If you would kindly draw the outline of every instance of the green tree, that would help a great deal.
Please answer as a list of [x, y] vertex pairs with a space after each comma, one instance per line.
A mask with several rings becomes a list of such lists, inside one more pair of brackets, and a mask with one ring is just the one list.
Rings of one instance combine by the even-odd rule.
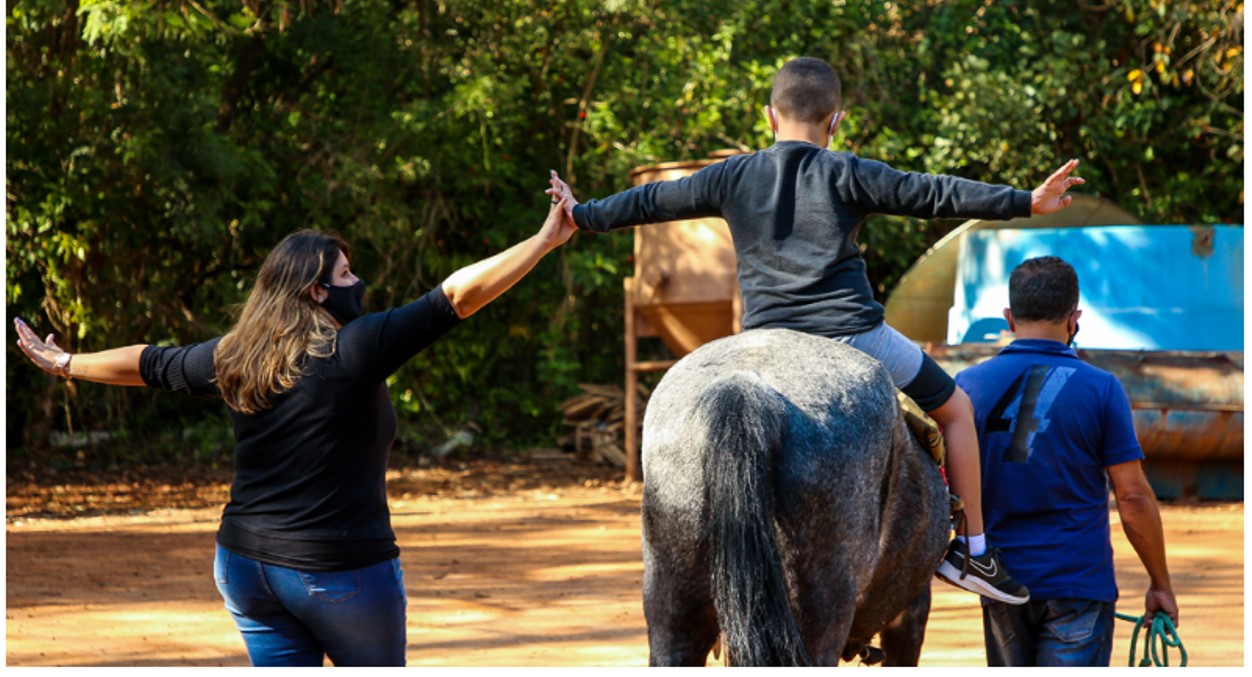
[[[826, 58], [842, 73], [848, 115], [835, 145], [909, 170], [943, 172], [1030, 188], [1067, 157], [1081, 157], [1088, 188], [1155, 222], [1242, 221], [1242, 4], [1225, 0], [1034, 3], [964, 0], [925, 3], [692, 0], [441, 0], [20, 0], [7, 6], [7, 307], [78, 351], [139, 342], [185, 344], [226, 332], [262, 258], [287, 232], [306, 227], [336, 229], [353, 244], [354, 269], [367, 278], [369, 309], [401, 304], [437, 284], [450, 272], [530, 234], [544, 217], [547, 169], [559, 169], [584, 199], [625, 189], [636, 165], [697, 158], [722, 148], [759, 149], [772, 141], [761, 112], [776, 68], [796, 54]], [[622, 278], [632, 272], [630, 235], [577, 236], [515, 289], [401, 370], [390, 382], [408, 449], [421, 451], [472, 421], [491, 444], [503, 448], [546, 442], [560, 426], [554, 405], [584, 383], [621, 379]], [[221, 404], [54, 380], [32, 370], [9, 344], [9, 446], [35, 465], [46, 462], [51, 431], [107, 430], [126, 434], [125, 442], [85, 450], [82, 463], [177, 460], [228, 451]], [[875, 218], [861, 232], [871, 276], [883, 296], [917, 256], [954, 224]]]

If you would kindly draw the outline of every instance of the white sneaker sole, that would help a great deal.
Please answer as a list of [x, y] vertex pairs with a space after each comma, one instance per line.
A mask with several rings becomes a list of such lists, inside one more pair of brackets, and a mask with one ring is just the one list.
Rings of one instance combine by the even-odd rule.
[[1029, 601], [1029, 594], [1022, 596], [1013, 596], [998, 589], [981, 579], [974, 576], [967, 576], [961, 580], [961, 571], [944, 559], [935, 573], [942, 580], [959, 588], [1002, 602], [1012, 605], [1022, 605]]

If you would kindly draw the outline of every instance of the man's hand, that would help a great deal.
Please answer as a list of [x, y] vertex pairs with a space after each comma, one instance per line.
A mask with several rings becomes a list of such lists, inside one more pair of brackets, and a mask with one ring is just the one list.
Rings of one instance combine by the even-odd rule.
[[1172, 591], [1167, 589], [1149, 588], [1145, 596], [1145, 613], [1143, 617], [1143, 623], [1149, 626], [1156, 613], [1162, 613], [1169, 617], [1175, 627], [1179, 626], [1179, 616], [1176, 599]]
[[555, 170], [550, 170], [550, 183], [551, 187], [544, 192], [551, 196], [554, 203], [564, 201], [564, 208], [568, 222], [576, 227], [573, 215], [573, 207], [578, 204], [578, 200], [574, 197], [570, 188], [559, 176]]
[[1031, 213], [1043, 215], [1054, 213], [1068, 206], [1072, 200], [1072, 196], [1066, 195], [1066, 191], [1073, 186], [1085, 183], [1083, 178], [1068, 176], [1079, 166], [1079, 160], [1072, 159], [1047, 178], [1042, 184], [1032, 191], [1031, 202]]

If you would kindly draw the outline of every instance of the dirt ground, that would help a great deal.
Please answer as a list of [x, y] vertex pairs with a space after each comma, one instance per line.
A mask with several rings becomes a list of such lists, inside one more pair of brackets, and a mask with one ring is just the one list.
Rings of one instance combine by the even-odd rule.
[[[645, 666], [648, 653], [641, 599], [639, 486], [620, 483], [617, 470], [571, 462], [549, 452], [524, 463], [477, 462], [456, 467], [392, 471], [389, 486], [408, 593], [408, 663], [412, 666]], [[63, 477], [53, 484], [10, 475], [7, 482], [6, 657], [8, 666], [247, 666], [245, 649], [211, 579], [213, 542], [227, 477], [203, 472], [181, 477]], [[1163, 505], [1171, 569], [1181, 609], [1180, 633], [1192, 666], [1239, 666], [1244, 664], [1244, 524], [1242, 503]], [[921, 662], [923, 666], [984, 666], [977, 597], [936, 582], [933, 608]], [[1146, 580], [1113, 512], [1121, 613], [1140, 615]], [[1126, 665], [1132, 624], [1118, 622], [1113, 665]]]

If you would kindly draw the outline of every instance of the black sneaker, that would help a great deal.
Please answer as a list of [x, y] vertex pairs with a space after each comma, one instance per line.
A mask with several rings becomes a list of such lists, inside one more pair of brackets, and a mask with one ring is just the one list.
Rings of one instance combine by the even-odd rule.
[[1011, 578], [999, 558], [997, 550], [990, 548], [982, 555], [966, 559], [966, 546], [957, 539], [953, 539], [936, 573], [939, 578], [953, 585], [998, 601], [1013, 605], [1021, 605], [1029, 601], [1029, 592], [1027, 588]]

